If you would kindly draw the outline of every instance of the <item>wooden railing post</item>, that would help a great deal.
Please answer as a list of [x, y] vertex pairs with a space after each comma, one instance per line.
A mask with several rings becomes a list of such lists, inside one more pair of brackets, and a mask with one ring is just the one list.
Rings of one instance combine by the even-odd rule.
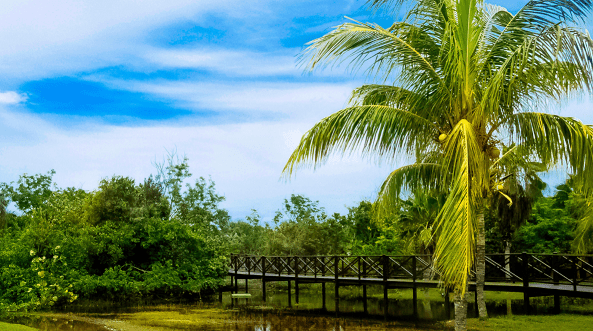
[[299, 303], [299, 284], [298, 280], [299, 272], [299, 257], [295, 255], [294, 260], [295, 264], [294, 268], [295, 276], [295, 299], [297, 306]]
[[239, 260], [238, 256], [236, 256], [235, 261], [235, 266], [234, 270], [235, 276], [235, 293], [238, 293], [238, 276], [237, 278], [238, 272], [238, 266]]
[[339, 313], [339, 258], [338, 256], [334, 256], [334, 262], [335, 292], [335, 311], [337, 317]]
[[[291, 287], [291, 282], [290, 277], [287, 277], [288, 282], [288, 307], [292, 307], [292, 298], [291, 294], [292, 290]], [[287, 257], [287, 264], [289, 267], [287, 268], [290, 268], [290, 257]], [[290, 275], [290, 270], [288, 270], [288, 275]]]
[[[326, 301], [326, 284], [325, 280], [322, 283], [322, 308], [323, 310], [327, 310]], [[327, 265], [326, 264], [326, 260], [324, 255], [321, 262], [322, 268], [321, 272], [322, 274], [321, 276], [325, 279], [326, 269]]]
[[[368, 314], [367, 298], [367, 287], [366, 283], [364, 284], [363, 285], [363, 301], [364, 313], [367, 314]], [[364, 278], [366, 278], [367, 270], [367, 262], [363, 257], [362, 271], [363, 275], [361, 276]]]
[[386, 320], [388, 316], [388, 284], [389, 262], [389, 258], [385, 255], [383, 255], [382, 258], [383, 270], [382, 268], [383, 273], [383, 277], [384, 303], [384, 319]]
[[529, 256], [526, 252], [522, 252], [522, 257], [523, 277], [523, 281], [524, 303], [524, 309], [526, 314], [529, 315], [530, 313], [530, 304], [529, 299], [530, 301], [529, 288]]
[[[555, 252], [554, 251], [554, 256], [552, 256], [552, 263], [553, 281], [555, 286], [559, 286], [559, 274], [560, 260], [557, 255], [559, 253]], [[561, 313], [560, 312], [560, 297], [558, 294], [554, 294], [554, 312], [557, 314]]]
[[571, 259], [572, 263], [572, 273], [573, 291], [577, 292], [577, 287], [578, 279], [577, 274], [578, 276], [577, 269], [577, 264], [578, 258], [575, 256], [574, 255]]
[[417, 300], [417, 286], [416, 282], [417, 276], [417, 260], [415, 254], [412, 258], [412, 268], [413, 288], [413, 310], [414, 318], [418, 320]]
[[266, 302], [266, 279], [265, 281], [266, 273], [266, 257], [264, 256], [261, 257], [262, 271], [262, 293], [263, 299], [262, 297], [263, 302]]

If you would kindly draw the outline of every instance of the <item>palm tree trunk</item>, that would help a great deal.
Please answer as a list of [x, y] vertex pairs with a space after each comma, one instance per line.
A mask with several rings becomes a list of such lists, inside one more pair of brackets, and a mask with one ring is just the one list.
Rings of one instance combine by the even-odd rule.
[[476, 254], [476, 282], [477, 300], [479, 316], [480, 319], [486, 319], [488, 318], [484, 295], [485, 273], [485, 228], [484, 215], [483, 211], [478, 213], [477, 217], [478, 219], [478, 224]]
[[455, 315], [455, 331], [467, 331], [467, 303], [469, 294], [466, 288], [465, 296], [462, 296], [461, 293], [456, 293], [454, 297]]

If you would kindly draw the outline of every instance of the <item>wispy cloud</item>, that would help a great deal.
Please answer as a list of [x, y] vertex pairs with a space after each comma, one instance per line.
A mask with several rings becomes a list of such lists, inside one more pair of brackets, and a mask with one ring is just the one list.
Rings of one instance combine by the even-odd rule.
[[122, 89], [152, 95], [161, 99], [170, 100], [178, 107], [187, 109], [200, 110], [204, 109], [235, 112], [257, 111], [286, 115], [293, 119], [320, 119], [344, 107], [356, 82], [326, 83], [299, 83], [264, 81], [231, 81], [225, 82], [173, 81], [166, 80], [148, 81], [115, 80], [104, 77], [88, 77], [113, 88]]
[[289, 75], [301, 74], [303, 70], [299, 70], [296, 65], [296, 55], [299, 51], [289, 49], [279, 52], [265, 52], [244, 51], [221, 49], [216, 50], [205, 48], [195, 48], [193, 49], [158, 49], [145, 53], [145, 59], [152, 67], [169, 68], [186, 68], [202, 70], [207, 70], [233, 76], [266, 76]]
[[9, 91], [5, 92], [0, 92], [0, 104], [17, 104], [23, 102], [27, 100], [27, 98], [26, 94], [20, 94], [14, 91]]

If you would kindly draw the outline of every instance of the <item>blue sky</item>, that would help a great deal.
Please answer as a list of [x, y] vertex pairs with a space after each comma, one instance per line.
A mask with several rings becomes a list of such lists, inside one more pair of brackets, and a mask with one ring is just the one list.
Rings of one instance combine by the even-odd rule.
[[[301, 170], [290, 182], [280, 181], [281, 170], [301, 135], [320, 119], [344, 107], [352, 89], [368, 80], [361, 74], [352, 74], [344, 66], [306, 74], [296, 61], [304, 44], [346, 21], [345, 16], [390, 26], [394, 18], [386, 14], [372, 15], [364, 6], [365, 1], [296, 1], [180, 0], [127, 0], [73, 1], [16, 0], [4, 2], [0, 17], [0, 152], [0, 182], [15, 181], [21, 173], [39, 173], [56, 169], [55, 180], [60, 187], [73, 186], [89, 190], [95, 189], [100, 179], [117, 174], [141, 180], [155, 171], [152, 162], [161, 160], [169, 149], [189, 157], [192, 174], [196, 176], [211, 176], [227, 199], [223, 204], [235, 219], [243, 218], [256, 208], [265, 219], [270, 219], [283, 200], [293, 194], [303, 194], [319, 202], [330, 212], [346, 212], [345, 205], [352, 206], [362, 199], [371, 199], [390, 170], [406, 161], [402, 159], [389, 164], [377, 165], [353, 157], [332, 159], [316, 171]], [[560, 114], [578, 117], [593, 124], [592, 106], [588, 101], [575, 101]], [[516, 11], [525, 1], [494, 1]]]

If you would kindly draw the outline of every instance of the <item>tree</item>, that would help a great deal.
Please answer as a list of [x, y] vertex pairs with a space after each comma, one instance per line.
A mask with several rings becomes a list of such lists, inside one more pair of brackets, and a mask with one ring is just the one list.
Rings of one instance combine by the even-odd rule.
[[[434, 251], [434, 244], [433, 227], [439, 211], [446, 197], [442, 194], [436, 195], [430, 194], [430, 192], [418, 191], [412, 194], [408, 199], [400, 202], [401, 208], [399, 215], [398, 223], [402, 228], [402, 235], [408, 238], [411, 247], [411, 251], [416, 254], [432, 254]], [[431, 272], [428, 269], [424, 272]]]
[[[379, 84], [368, 84], [354, 90], [350, 106], [323, 119], [304, 135], [282, 171], [289, 176], [299, 167], [322, 164], [334, 152], [360, 151], [364, 157], [376, 160], [391, 160], [398, 155], [404, 154], [416, 157], [416, 163], [394, 170], [382, 185], [376, 203], [387, 211], [398, 201], [401, 190], [434, 189], [447, 193], [447, 197], [436, 221], [438, 237], [435, 248], [435, 263], [440, 269], [443, 281], [456, 292], [456, 330], [466, 330], [466, 303], [464, 299], [468, 280], [475, 261], [478, 297], [483, 299], [485, 260], [484, 210], [487, 199], [497, 192], [490, 178], [491, 167], [499, 159], [502, 140], [519, 145], [535, 160], [546, 165], [559, 164], [567, 165], [581, 186], [589, 186], [585, 178], [593, 176], [593, 128], [574, 119], [539, 112], [539, 108], [552, 101], [560, 101], [584, 91], [591, 91], [593, 75], [593, 42], [586, 31], [573, 26], [581, 24], [593, 5], [590, 0], [531, 1], [514, 15], [502, 7], [490, 5], [477, 0], [416, 0], [403, 21], [395, 23], [388, 28], [356, 21], [343, 24], [327, 34], [311, 42], [301, 58], [311, 70], [332, 62], [350, 59], [350, 64], [357, 68], [368, 63], [369, 73], [380, 80]], [[371, 6], [395, 11], [404, 0], [370, 0]], [[485, 316], [485, 306], [480, 299], [480, 316]]]
[[52, 191], [51, 189], [55, 172], [54, 170], [50, 170], [46, 175], [41, 174], [29, 175], [25, 174], [21, 175], [16, 183], [12, 182], [10, 184], [0, 183], [0, 190], [7, 199], [15, 203], [22, 212], [27, 212], [42, 205], [49, 197]]
[[514, 235], [519, 228], [526, 222], [530, 215], [535, 201], [543, 196], [543, 191], [547, 186], [545, 182], [539, 177], [538, 172], [544, 172], [548, 170], [543, 164], [536, 162], [530, 162], [528, 155], [525, 155], [523, 150], [514, 145], [508, 146], [503, 146], [503, 151], [506, 157], [495, 163], [490, 175], [493, 182], [504, 182], [504, 184], [499, 184], [496, 188], [499, 194], [495, 194], [491, 200], [489, 205], [490, 213], [494, 213], [497, 215], [491, 218], [495, 221], [495, 227], [504, 244], [505, 258], [505, 268], [510, 271], [509, 255], [511, 250], [511, 243]]

